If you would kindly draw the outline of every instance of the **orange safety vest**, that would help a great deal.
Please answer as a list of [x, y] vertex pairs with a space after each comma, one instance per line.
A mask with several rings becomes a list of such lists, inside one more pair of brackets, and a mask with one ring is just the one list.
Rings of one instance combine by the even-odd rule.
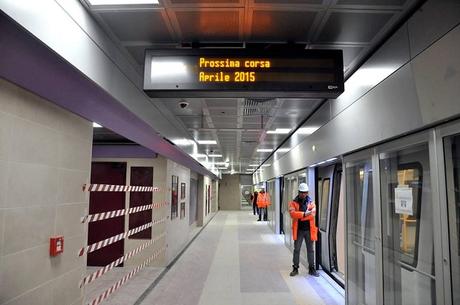
[[257, 206], [260, 208], [264, 208], [268, 207], [271, 203], [270, 201], [270, 197], [268, 193], [258, 193], [257, 200]]
[[300, 211], [300, 204], [294, 201], [289, 202], [289, 212], [292, 219], [293, 220], [292, 225], [292, 232], [293, 240], [297, 240], [297, 231], [299, 219], [303, 221], [309, 220], [310, 224], [310, 237], [312, 241], [317, 241], [317, 235], [318, 229], [315, 224], [316, 206], [314, 202], [310, 202], [307, 206], [307, 210], [312, 211], [312, 213], [304, 217], [303, 216], [304, 212]]

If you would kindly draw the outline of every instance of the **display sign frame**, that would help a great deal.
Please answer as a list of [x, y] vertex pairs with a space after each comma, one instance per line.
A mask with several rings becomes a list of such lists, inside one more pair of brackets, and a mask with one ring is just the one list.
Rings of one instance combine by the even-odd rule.
[[145, 54], [144, 77], [144, 91], [152, 98], [175, 97], [262, 97], [266, 98], [283, 97], [328, 98], [337, 98], [344, 90], [343, 57], [342, 50], [284, 50], [271, 51], [244, 49], [180, 49], [176, 50], [146, 50]]

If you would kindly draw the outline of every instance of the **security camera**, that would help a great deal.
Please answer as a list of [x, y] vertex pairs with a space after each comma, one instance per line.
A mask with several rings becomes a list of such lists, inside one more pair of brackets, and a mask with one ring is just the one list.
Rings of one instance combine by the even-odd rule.
[[179, 103], [180, 108], [184, 109], [185, 108], [190, 104], [184, 101], [182, 101], [180, 102]]

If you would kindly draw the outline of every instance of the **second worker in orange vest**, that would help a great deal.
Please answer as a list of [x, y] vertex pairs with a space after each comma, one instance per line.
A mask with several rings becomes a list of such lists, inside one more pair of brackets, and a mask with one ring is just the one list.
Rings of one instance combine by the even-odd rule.
[[268, 220], [267, 209], [270, 204], [271, 204], [270, 199], [270, 197], [268, 193], [266, 193], [264, 188], [261, 188], [260, 192], [258, 193], [257, 200], [257, 204], [259, 211], [259, 217], [258, 221], [261, 221], [262, 219], [262, 213], [263, 215], [263, 220], [266, 221]]
[[292, 235], [294, 242], [293, 265], [293, 270], [289, 275], [294, 276], [298, 274], [300, 253], [303, 240], [306, 242], [308, 263], [309, 264], [308, 273], [314, 276], [319, 276], [314, 264], [314, 243], [317, 239], [317, 228], [315, 224], [316, 207], [315, 204], [308, 195], [308, 185], [302, 182], [299, 186], [299, 192], [297, 197], [289, 203], [289, 212], [292, 219]]

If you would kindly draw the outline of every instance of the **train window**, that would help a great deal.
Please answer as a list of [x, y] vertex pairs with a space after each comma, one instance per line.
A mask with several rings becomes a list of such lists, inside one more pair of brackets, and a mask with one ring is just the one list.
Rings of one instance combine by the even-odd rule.
[[326, 231], [327, 225], [328, 204], [329, 202], [330, 179], [323, 179], [321, 182], [321, 188], [320, 199], [321, 203], [320, 212], [320, 221], [319, 226], [322, 231]]
[[[400, 241], [401, 261], [414, 266], [416, 265], [417, 260], [416, 253], [419, 229], [419, 228], [421, 196], [422, 184], [422, 172], [420, 163], [412, 164], [400, 165], [397, 172], [398, 180], [398, 187], [406, 187], [406, 186], [412, 190], [412, 198], [413, 202], [411, 215], [404, 213], [399, 214], [400, 228], [401, 228], [400, 235]], [[393, 193], [393, 201], [394, 199], [395, 193]]]
[[[451, 137], [445, 138], [444, 143], [445, 147], [446, 173], [446, 182], [447, 188], [448, 208], [450, 235], [451, 261], [452, 287], [460, 287], [460, 135], [456, 135]], [[453, 289], [453, 304], [460, 304], [460, 291], [457, 289]]]

